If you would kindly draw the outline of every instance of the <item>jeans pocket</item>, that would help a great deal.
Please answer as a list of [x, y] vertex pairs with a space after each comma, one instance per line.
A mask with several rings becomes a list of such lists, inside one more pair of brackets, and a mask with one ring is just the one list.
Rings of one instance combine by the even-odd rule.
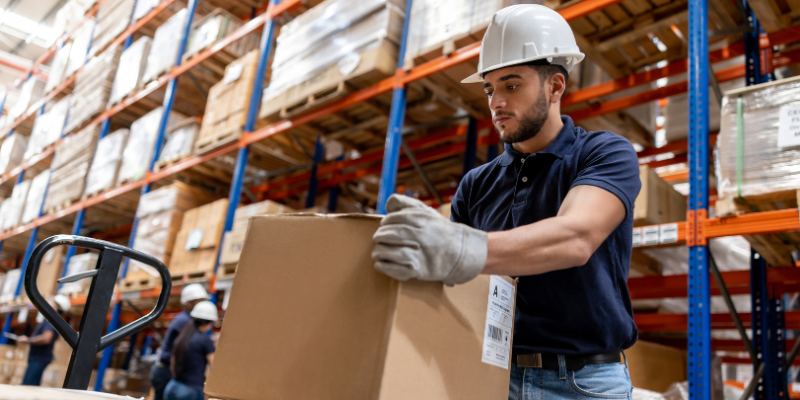
[[609, 399], [628, 399], [631, 392], [631, 388], [630, 381], [624, 372], [620, 370], [618, 374], [603, 368], [600, 370], [594, 368], [586, 367], [577, 373], [575, 372], [570, 372], [569, 377], [570, 384], [575, 392], [583, 396], [594, 398]]

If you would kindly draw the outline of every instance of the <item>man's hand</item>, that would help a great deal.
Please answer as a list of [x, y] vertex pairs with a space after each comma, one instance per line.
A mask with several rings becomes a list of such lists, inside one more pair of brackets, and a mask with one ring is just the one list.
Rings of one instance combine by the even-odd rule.
[[449, 221], [432, 208], [418, 200], [402, 195], [393, 194], [389, 199], [386, 206], [388, 214], [382, 221], [380, 227], [373, 237], [375, 245], [372, 255], [377, 270], [399, 280], [403, 281], [413, 278], [429, 281], [441, 281], [450, 286], [471, 281], [483, 271], [487, 258], [487, 233], [461, 224]]
[[26, 336], [20, 336], [15, 340], [19, 343], [30, 343], [30, 338]]

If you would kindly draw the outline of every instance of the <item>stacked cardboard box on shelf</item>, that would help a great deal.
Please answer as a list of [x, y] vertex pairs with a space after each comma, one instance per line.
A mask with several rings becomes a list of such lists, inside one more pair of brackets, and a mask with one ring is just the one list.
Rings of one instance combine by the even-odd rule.
[[[350, 84], [356, 89], [367, 86], [393, 74], [397, 64], [398, 45], [402, 30], [405, 1], [399, 0], [327, 0], [283, 26], [277, 42], [269, 86], [263, 90], [260, 116], [269, 120], [290, 116], [294, 113], [326, 102], [348, 93]], [[336, 15], [335, 19], [328, 16]]]
[[644, 165], [640, 167], [640, 179], [642, 183], [642, 187], [635, 201], [634, 208], [634, 226], [655, 225], [682, 221], [686, 221], [687, 203], [686, 198], [680, 193], [675, 190], [672, 185], [661, 178], [651, 169]]
[[[96, 268], [98, 258], [98, 254], [94, 252], [88, 252], [81, 254], [72, 256], [69, 260], [69, 264], [66, 267], [67, 271], [66, 275], [72, 275], [91, 270]], [[87, 295], [92, 281], [87, 279], [82, 279], [74, 282], [64, 283], [58, 291], [59, 294], [70, 295]]]
[[[57, 280], [61, 277], [63, 263], [67, 247], [65, 246], [58, 246], [51, 249], [46, 252], [40, 265], [37, 281], [37, 287], [40, 293], [45, 299], [49, 299], [55, 296], [58, 286]], [[28, 296], [23, 286], [22, 294], [23, 298], [23, 303], [28, 303]]]
[[30, 222], [39, 217], [45, 197], [48, 183], [50, 179], [50, 170], [45, 170], [31, 180], [30, 186], [22, 213], [21, 223], [24, 224]]
[[[160, 106], [138, 119], [131, 125], [129, 138], [124, 150], [121, 164], [118, 176], [117, 185], [120, 185], [126, 182], [139, 180], [143, 177], [150, 167], [153, 157], [153, 153], [158, 133], [159, 126], [163, 113], [163, 107]], [[167, 123], [167, 130], [171, 129], [186, 117], [181, 114], [174, 112], [170, 112]]]
[[[185, 54], [183, 59], [187, 59], [201, 51], [217, 41], [229, 35], [230, 33], [239, 28], [244, 24], [241, 19], [222, 9], [218, 8], [207, 15], [200, 19], [196, 19], [193, 23], [192, 30]], [[255, 31], [232, 43], [223, 50], [235, 57], [241, 57], [250, 51], [257, 48], [259, 43], [259, 36]]]
[[88, 173], [85, 188], [85, 194], [90, 196], [104, 191], [113, 188], [117, 181], [117, 176], [119, 171], [123, 150], [128, 140], [130, 131], [125, 128], [117, 130], [103, 138], [99, 140], [95, 157]]
[[37, 116], [31, 134], [23, 159], [28, 160], [44, 151], [44, 149], [53, 144], [60, 138], [66, 119], [71, 97], [67, 96], [49, 107], [49, 109], [42, 114]]
[[96, 115], [105, 110], [118, 66], [122, 48], [118, 46], [114, 46], [89, 61], [76, 79], [75, 88], [71, 98], [70, 115], [64, 132], [70, 132], [88, 122]]
[[247, 230], [248, 222], [249, 218], [258, 215], [289, 213], [295, 212], [295, 210], [289, 207], [279, 203], [268, 200], [237, 208], [231, 230], [224, 234], [223, 242], [220, 257], [220, 274], [228, 274], [235, 271], [236, 264], [238, 263]]
[[[447, 287], [438, 282], [397, 281], [376, 271], [371, 257], [373, 246], [372, 236], [380, 225], [380, 217], [359, 215], [320, 216], [308, 215], [273, 215], [252, 217], [244, 246], [215, 356], [204, 391], [211, 397], [242, 399], [263, 398], [265, 387], [273, 398], [390, 399], [503, 399], [508, 397], [515, 293], [514, 281], [506, 277], [483, 275], [466, 284]], [[318, 377], [313, 385], [303, 384], [308, 376]], [[318, 358], [326, 362], [307, 363], [308, 358]], [[281, 327], [292, 327], [292, 334], [287, 335]], [[294, 299], [288, 308], [286, 298]]]
[[188, 13], [185, 8], [177, 12], [156, 30], [147, 60], [145, 71], [142, 77], [142, 83], [145, 84], [158, 78], [164, 73], [170, 70], [176, 61], [180, 43], [179, 39], [183, 30]]
[[15, 346], [5, 345], [1, 345], [0, 350], [0, 383], [15, 385], [21, 384], [23, 378], [27, 368], [28, 350], [28, 345], [19, 343]]
[[9, 120], [13, 121], [24, 114], [32, 106], [41, 99], [46, 82], [32, 75], [22, 86], [19, 97], [10, 109], [8, 115]]
[[90, 126], [77, 133], [67, 136], [56, 152], [51, 169], [52, 170], [48, 192], [45, 201], [45, 211], [49, 214], [59, 210], [80, 199], [84, 192], [85, 182], [95, 151], [100, 131], [99, 126]]
[[135, 90], [139, 88], [142, 83], [142, 77], [147, 59], [150, 50], [151, 40], [149, 37], [145, 36], [140, 38], [124, 50], [120, 58], [120, 66], [115, 78], [109, 100], [109, 105], [116, 104]]
[[87, 55], [92, 39], [93, 30], [95, 23], [93, 19], [86, 22], [72, 35], [73, 40], [66, 69], [64, 75], [68, 77], [77, 71], [83, 66], [87, 59]]
[[67, 78], [66, 73], [72, 46], [72, 41], [67, 41], [62, 47], [58, 49], [55, 55], [48, 74], [48, 79], [44, 89], [45, 94], [50, 92]]
[[195, 145], [195, 153], [202, 153], [239, 138], [244, 126], [255, 77], [258, 59], [257, 52], [254, 51], [228, 65], [225, 70], [224, 79], [210, 88], [206, 108], [199, 135]]
[[54, 359], [45, 369], [42, 377], [41, 386], [51, 388], [59, 388], [63, 387], [72, 352], [72, 348], [62, 339], [57, 339], [54, 345], [53, 351]]
[[102, 3], [97, 12], [97, 25], [94, 31], [94, 36], [90, 52], [91, 56], [102, 50], [127, 28], [131, 20], [136, 0], [109, 0]]
[[14, 186], [11, 196], [7, 200], [9, 203], [6, 209], [4, 210], [5, 214], [2, 220], [2, 230], [7, 230], [15, 227], [20, 224], [25, 204], [31, 184], [31, 180], [24, 180]]
[[186, 274], [199, 274], [213, 271], [217, 260], [217, 256], [224, 228], [228, 205], [228, 199], [221, 199], [211, 203], [191, 209], [185, 213], [180, 230], [177, 234], [175, 244], [169, 266], [170, 273], [174, 276], [178, 276]]
[[[170, 185], [143, 195], [140, 199], [136, 215], [139, 221], [134, 242], [134, 249], [150, 255], [161, 261], [166, 265], [170, 265], [175, 241], [186, 211], [195, 208], [212, 200], [208, 193], [198, 188], [193, 187], [180, 182], [175, 182]], [[140, 283], [144, 282], [148, 285], [153, 279], [160, 284], [158, 272], [136, 261], [132, 260], [129, 265], [129, 269], [125, 279], [125, 288], [139, 289]]]
[[0, 174], [4, 174], [9, 172], [18, 166], [22, 162], [28, 143], [27, 138], [20, 134], [16, 133], [9, 136], [5, 139], [0, 147]]
[[175, 125], [173, 129], [166, 134], [165, 143], [160, 156], [156, 169], [159, 169], [164, 166], [181, 160], [193, 154], [194, 147], [200, 128], [200, 123], [192, 118], [188, 118], [183, 121]]

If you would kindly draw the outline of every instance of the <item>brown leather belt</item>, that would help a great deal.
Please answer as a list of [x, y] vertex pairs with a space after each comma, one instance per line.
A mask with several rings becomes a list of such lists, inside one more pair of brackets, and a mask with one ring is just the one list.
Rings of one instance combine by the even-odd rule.
[[[588, 365], [597, 364], [620, 363], [620, 350], [615, 351], [590, 355], [570, 356], [565, 356], [566, 369], [569, 371], [577, 371]], [[525, 368], [538, 368], [559, 371], [558, 359], [558, 355], [550, 354], [535, 353], [531, 354], [516, 355], [516, 363], [518, 367]]]

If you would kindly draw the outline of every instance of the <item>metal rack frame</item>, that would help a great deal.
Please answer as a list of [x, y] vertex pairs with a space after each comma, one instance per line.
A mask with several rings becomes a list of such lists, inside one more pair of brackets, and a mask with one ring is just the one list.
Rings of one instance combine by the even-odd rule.
[[[793, 42], [800, 33], [800, 25], [767, 35], [752, 34], [742, 42], [708, 53], [708, 0], [689, 0], [689, 54], [686, 60], [675, 61], [662, 68], [636, 74], [564, 95], [563, 104], [575, 104], [688, 71], [688, 81], [602, 103], [570, 113], [574, 118], [587, 118], [688, 91], [691, 105], [689, 139], [683, 143], [674, 143], [663, 149], [644, 149], [639, 156], [653, 155], [676, 150], [688, 150], [688, 156], [674, 158], [672, 163], [689, 161], [690, 205], [686, 223], [677, 223], [678, 242], [686, 242], [690, 252], [690, 270], [686, 277], [651, 277], [647, 288], [632, 289], [632, 295], [663, 297], [657, 293], [683, 293], [688, 296], [690, 307], [688, 316], [666, 317], [637, 316], [636, 323], [646, 327], [681, 326], [681, 317], [688, 335], [690, 393], [692, 399], [710, 398], [711, 353], [715, 346], [710, 333], [715, 324], [735, 324], [738, 318], [749, 320], [748, 314], [713, 315], [709, 312], [710, 296], [727, 290], [722, 279], [739, 283], [745, 280], [755, 285], [753, 290], [740, 284], [732, 289], [733, 293], [764, 293], [767, 284], [786, 277], [765, 267], [761, 279], [741, 277], [736, 273], [722, 273], [715, 287], [709, 276], [710, 258], [707, 242], [709, 238], [732, 235], [772, 233], [800, 229], [798, 209], [763, 212], [728, 218], [706, 218], [709, 202], [709, 147], [715, 137], [708, 133], [708, 91], [710, 64], [744, 54], [748, 56], [748, 64], [715, 72], [715, 79], [721, 82], [754, 74], [758, 78], [759, 53], [771, 46]], [[86, 208], [137, 188], [147, 193], [151, 183], [233, 151], [237, 152], [224, 231], [230, 231], [234, 213], [241, 197], [250, 145], [298, 126], [316, 120], [393, 89], [393, 98], [384, 153], [366, 154], [361, 159], [321, 163], [322, 145], [318, 138], [312, 171], [255, 188], [261, 197], [275, 199], [308, 190], [312, 199], [316, 189], [333, 186], [350, 178], [341, 175], [329, 180], [319, 180], [320, 175], [383, 160], [382, 169], [368, 172], [381, 173], [378, 211], [385, 214], [385, 201], [395, 190], [398, 167], [412, 164], [413, 159], [403, 159], [400, 154], [405, 107], [405, 85], [479, 56], [479, 42], [405, 71], [403, 63], [409, 20], [405, 19], [397, 69], [394, 76], [299, 116], [255, 129], [261, 87], [274, 41], [276, 17], [301, 5], [301, 0], [274, 1], [266, 10], [255, 10], [253, 19], [230, 35], [186, 62], [182, 62], [197, 1], [191, 0], [187, 8], [191, 10], [185, 26], [175, 68], [151, 85], [104, 112], [91, 123], [103, 123], [103, 135], [107, 132], [110, 118], [142, 98], [166, 86], [164, 109], [154, 156], [158, 156], [166, 127], [166, 118], [172, 107], [179, 77], [229, 44], [263, 26], [254, 94], [250, 100], [244, 133], [239, 141], [199, 156], [192, 156], [157, 172], [153, 171], [154, 159], [145, 178], [114, 189], [102, 195], [81, 201], [58, 213], [39, 217], [32, 222], [0, 235], [0, 249], [4, 240], [27, 231], [32, 234], [22, 269], [27, 265], [27, 255], [35, 244], [38, 227], [70, 213], [77, 213], [72, 234], [80, 233]], [[416, 160], [430, 160], [465, 152], [473, 156], [477, 146], [490, 145], [490, 159], [496, 156], [496, 140], [476, 137], [475, 130], [491, 122], [471, 119], [469, 124], [406, 143], [412, 151], [467, 135], [468, 141], [416, 155]], [[761, 309], [775, 311], [764, 316], [752, 313], [753, 324], [760, 321], [774, 327], [800, 326], [800, 315], [783, 312], [778, 301]], [[587, 0], [558, 11], [568, 20], [579, 18], [623, 0]], [[114, 40], [113, 44], [129, 43], [132, 35], [175, 1], [164, 0]], [[0, 184], [15, 177], [22, 181], [26, 169], [53, 154], [60, 143], [56, 143], [34, 159], [0, 178]], [[800, 50], [784, 53], [772, 60], [775, 67], [800, 62]], [[126, 320], [118, 295], [109, 324], [110, 331]], [[111, 354], [109, 347], [102, 356], [95, 389], [100, 389]], [[74, 81], [77, 72], [44, 97], [42, 105], [62, 91]], [[54, 55], [57, 47], [53, 47], [28, 70], [28, 75]], [[25, 114], [9, 126], [9, 132], [31, 115]], [[798, 273], [796, 286], [785, 285], [784, 290], [800, 290], [800, 277]], [[464, 162], [465, 172], [474, 165], [474, 156]], [[87, 13], [86, 21], [96, 13], [101, 1]], [[135, 219], [129, 237], [132, 246], [137, 224]], [[10, 312], [2, 329], [7, 332], [11, 325]], [[762, 355], [768, 360], [779, 359], [771, 351]], [[288, 189], [284, 187], [305, 181], [307, 185]], [[772, 387], [785, 387], [785, 382], [771, 382]], [[780, 340], [767, 346], [782, 349]], [[772, 368], [765, 373], [768, 379], [775, 375]], [[408, 0], [406, 15], [410, 15], [411, 4]], [[69, 249], [67, 260], [75, 253]]]

